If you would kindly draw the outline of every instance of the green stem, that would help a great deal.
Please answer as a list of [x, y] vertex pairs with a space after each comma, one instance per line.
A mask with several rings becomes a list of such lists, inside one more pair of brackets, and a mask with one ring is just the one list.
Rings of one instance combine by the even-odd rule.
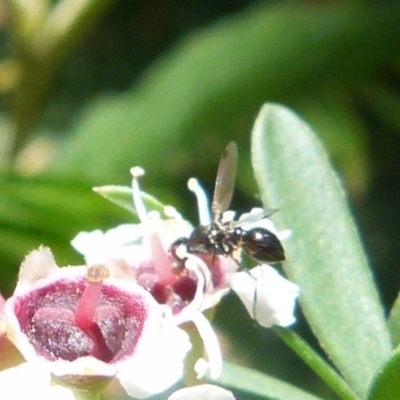
[[309, 366], [342, 400], [361, 400], [352, 390], [344, 379], [318, 354], [297, 334], [292, 330], [280, 327], [274, 327], [273, 329], [284, 342]]
[[77, 45], [78, 43], [82, 41], [93, 28], [93, 27], [113, 4], [116, 0], [62, 0], [57, 3], [49, 13], [47, 19], [34, 39], [32, 46], [32, 51], [36, 58], [45, 62], [51, 65], [54, 64], [58, 65]]
[[80, 390], [76, 389], [72, 391], [76, 400], [99, 400], [100, 398], [99, 392], [93, 392], [86, 390]]
[[57, 68], [70, 52], [85, 38], [87, 34], [115, 0], [61, 0], [51, 8], [47, 0], [24, 1], [20, 0], [9, 0], [8, 4], [10, 16], [10, 29], [15, 60], [21, 72], [21, 77], [12, 90], [8, 94], [6, 99], [13, 128], [12, 132], [14, 139], [13, 147], [10, 152], [12, 157], [16, 155], [27, 142], [35, 126], [40, 120], [47, 102], [48, 91]]
[[110, 382], [112, 378], [99, 376], [87, 376], [67, 375], [60, 377], [52, 375], [52, 385], [56, 385], [64, 387], [68, 389], [73, 393], [75, 400], [100, 400], [100, 394], [107, 386]]

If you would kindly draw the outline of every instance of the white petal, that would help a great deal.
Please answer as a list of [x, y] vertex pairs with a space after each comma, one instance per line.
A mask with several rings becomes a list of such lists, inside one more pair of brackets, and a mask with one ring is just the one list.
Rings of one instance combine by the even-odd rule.
[[254, 268], [248, 272], [244, 271], [236, 273], [232, 276], [231, 287], [238, 295], [244, 304], [251, 317], [255, 319], [264, 327], [270, 327], [274, 325], [285, 326], [289, 326], [295, 322], [294, 311], [296, 300], [299, 294], [299, 287], [281, 276], [277, 271], [265, 264]]
[[172, 218], [166, 220], [158, 219], [145, 221], [147, 222], [143, 224], [122, 224], [117, 227], [104, 232], [97, 230], [90, 232], [80, 232], [71, 242], [72, 246], [85, 257], [87, 265], [99, 264], [104, 264], [110, 261], [122, 259], [130, 265], [135, 267], [152, 254], [147, 240], [150, 232], [156, 232], [160, 238], [164, 248], [168, 249], [175, 240], [181, 237], [187, 237], [193, 229], [191, 225], [185, 220], [177, 218]]
[[175, 392], [167, 399], [169, 400], [231, 400], [235, 400], [233, 394], [229, 391], [214, 385], [205, 384], [182, 389]]
[[121, 384], [129, 395], [135, 398], [145, 398], [164, 391], [182, 378], [184, 365], [184, 359], [191, 346], [188, 335], [182, 330], [172, 325], [163, 327], [157, 334], [147, 337], [145, 342], [141, 343], [140, 346], [131, 361], [116, 375]]
[[51, 376], [49, 371], [34, 363], [27, 363], [27, 362], [0, 372], [0, 380], [1, 400], [19, 400], [23, 399], [42, 400], [50, 400], [54, 399], [61, 400], [75, 400], [73, 393], [65, 387], [55, 386], [51, 386]]
[[52, 253], [49, 248], [43, 247], [38, 248], [40, 249], [35, 250], [28, 254], [22, 263], [19, 274], [17, 286], [14, 293], [19, 293], [23, 291], [32, 284], [41, 279], [50, 277], [59, 270], [58, 266], [56, 264]]
[[76, 400], [76, 398], [73, 393], [73, 392], [66, 388], [67, 387], [60, 386], [56, 385], [58, 386], [51, 386], [48, 392], [48, 393], [47, 397], [43, 397], [39, 399], [42, 400], [55, 400], [53, 399], [62, 400]]
[[72, 375], [76, 375], [84, 377], [87, 376], [92, 376], [96, 375], [104, 377], [104, 380], [115, 375], [118, 370], [119, 364], [106, 363], [91, 356], [85, 357], [80, 357], [73, 361], [68, 361], [60, 359], [54, 361], [50, 361], [44, 360], [43, 364], [47, 363], [47, 368], [56, 376]]
[[216, 286], [208, 284], [207, 291], [204, 298], [201, 310], [203, 311], [214, 307], [219, 304], [222, 298], [229, 293], [231, 279], [234, 274], [238, 269], [238, 263], [230, 257], [226, 257], [220, 256], [219, 261], [218, 282], [214, 282]]
[[226, 210], [222, 215], [221, 222], [224, 223], [228, 223], [234, 221], [236, 214], [236, 212], [232, 210]]
[[132, 265], [137, 263], [145, 257], [143, 253], [145, 250], [142, 245], [143, 236], [141, 226], [134, 224], [122, 224], [117, 227], [104, 232], [97, 230], [90, 232], [80, 232], [71, 242], [72, 246], [85, 257], [87, 264], [90, 265], [101, 263], [106, 263], [112, 260], [121, 259]]
[[277, 234], [278, 239], [282, 241], [284, 241], [288, 239], [292, 236], [292, 230], [282, 230], [284, 231], [279, 231]]
[[72, 239], [71, 243], [74, 248], [80, 253], [85, 256], [88, 254], [93, 253], [98, 247], [98, 246], [103, 244], [104, 236], [104, 232], [100, 230], [95, 230], [90, 232], [80, 232]]
[[112, 245], [117, 246], [131, 244], [134, 242], [141, 241], [142, 233], [140, 225], [136, 224], [122, 224], [118, 226], [109, 230], [105, 233], [105, 237]]
[[187, 221], [182, 219], [172, 218], [164, 220], [165, 228], [160, 234], [161, 240], [165, 247], [165, 248], [169, 248], [170, 245], [176, 240], [182, 237], [188, 237], [193, 230], [192, 225]]

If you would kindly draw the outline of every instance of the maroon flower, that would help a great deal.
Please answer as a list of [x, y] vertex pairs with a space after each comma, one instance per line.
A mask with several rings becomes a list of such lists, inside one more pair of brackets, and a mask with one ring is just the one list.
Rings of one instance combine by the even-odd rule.
[[[5, 311], [8, 335], [28, 362], [34, 362], [72, 387], [82, 384], [82, 378], [86, 385], [102, 383], [116, 375], [129, 394], [139, 397], [147, 396], [164, 390], [179, 379], [182, 373], [184, 356], [190, 347], [187, 335], [172, 323], [172, 317], [166, 307], [159, 304], [148, 291], [136, 283], [131, 269], [122, 261], [99, 265], [58, 268], [49, 249], [40, 248], [27, 256], [21, 267], [18, 283], [13, 296], [6, 302]], [[158, 369], [167, 363], [170, 374], [157, 375]]]

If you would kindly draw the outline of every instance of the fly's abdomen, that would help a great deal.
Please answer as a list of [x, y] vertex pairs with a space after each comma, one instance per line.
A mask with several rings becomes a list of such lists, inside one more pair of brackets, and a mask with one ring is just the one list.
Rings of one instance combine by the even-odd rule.
[[270, 263], [277, 262], [285, 261], [285, 256], [283, 247], [280, 241], [275, 234], [264, 228], [255, 228], [243, 232], [241, 245], [243, 249], [249, 256], [257, 261]]

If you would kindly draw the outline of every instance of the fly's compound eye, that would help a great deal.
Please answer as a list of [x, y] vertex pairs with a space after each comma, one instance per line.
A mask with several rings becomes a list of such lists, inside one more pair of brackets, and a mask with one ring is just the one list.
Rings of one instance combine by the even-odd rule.
[[249, 256], [257, 261], [270, 263], [277, 262], [285, 261], [285, 256], [283, 247], [280, 241], [275, 234], [264, 228], [255, 228], [244, 232], [242, 236], [242, 248]]

